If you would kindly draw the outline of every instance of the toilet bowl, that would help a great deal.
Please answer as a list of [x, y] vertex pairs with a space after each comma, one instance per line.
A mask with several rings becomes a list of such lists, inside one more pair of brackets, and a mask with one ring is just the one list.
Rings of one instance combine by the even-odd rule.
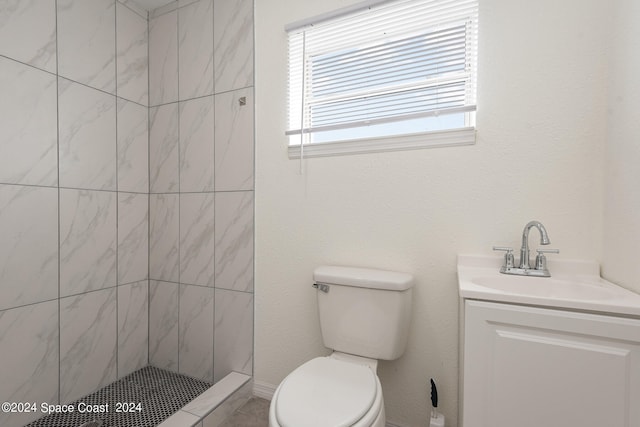
[[315, 358], [305, 363], [293, 371], [281, 382], [272, 399], [270, 407], [269, 427], [384, 427], [385, 423], [384, 402], [380, 382], [375, 372], [376, 360], [335, 353], [330, 356]]

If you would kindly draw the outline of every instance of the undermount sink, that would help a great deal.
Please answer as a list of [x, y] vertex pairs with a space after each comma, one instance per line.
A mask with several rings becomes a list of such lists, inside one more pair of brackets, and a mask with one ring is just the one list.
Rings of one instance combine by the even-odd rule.
[[548, 278], [500, 274], [499, 270], [502, 263], [502, 257], [466, 255], [458, 255], [458, 271], [459, 293], [461, 298], [473, 299], [592, 311], [640, 316], [640, 295], [600, 278], [598, 262], [593, 261], [559, 260], [549, 261], [549, 267], [552, 277]]

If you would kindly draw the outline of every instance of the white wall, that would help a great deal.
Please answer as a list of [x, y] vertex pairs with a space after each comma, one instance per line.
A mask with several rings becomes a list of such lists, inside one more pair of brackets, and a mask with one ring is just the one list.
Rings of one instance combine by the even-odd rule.
[[356, 1], [266, 0], [256, 3], [256, 282], [255, 381], [276, 386], [291, 370], [312, 357], [329, 353], [321, 339], [310, 275], [316, 266], [329, 263], [375, 267], [410, 272], [416, 276], [413, 321], [406, 355], [394, 362], [382, 362], [379, 368], [389, 421], [401, 425], [425, 425], [430, 407], [428, 380], [433, 376], [439, 384], [442, 408], [450, 427], [457, 426], [458, 328], [456, 261], [457, 253], [490, 253], [493, 244], [518, 246], [523, 225], [533, 218], [545, 223], [554, 248], [560, 248], [562, 258], [597, 258], [601, 257], [603, 156], [606, 133], [606, 56], [609, 9], [605, 1], [589, 0], [544, 1], [482, 0], [480, 12], [480, 56], [478, 89], [477, 142], [474, 146], [310, 159], [304, 162], [305, 173], [299, 174], [299, 161], [287, 159], [285, 131], [286, 121], [286, 23], [342, 7]]
[[609, 279], [635, 291], [640, 292], [640, 265], [638, 259], [640, 240], [640, 164], [640, 86], [638, 79], [640, 72], [640, 29], [637, 24], [637, 18], [640, 14], [640, 3], [633, 0], [619, 0], [617, 4], [613, 29], [609, 78], [609, 100], [607, 143], [605, 162], [604, 246], [602, 274]]

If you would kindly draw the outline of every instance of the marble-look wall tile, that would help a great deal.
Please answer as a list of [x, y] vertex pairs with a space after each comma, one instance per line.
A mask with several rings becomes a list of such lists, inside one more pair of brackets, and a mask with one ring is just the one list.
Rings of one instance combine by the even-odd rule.
[[0, 185], [0, 310], [41, 301], [58, 298], [58, 190], [53, 188], [11, 185]]
[[[49, 301], [3, 311], [0, 311], [0, 354], [2, 354], [2, 369], [0, 369], [0, 400], [14, 402], [46, 402], [54, 404], [58, 402], [58, 345], [59, 341], [58, 330], [58, 301]], [[0, 412], [0, 424], [4, 427], [20, 427], [42, 415], [38, 412], [21, 414]]]
[[149, 222], [149, 196], [146, 194], [118, 193], [118, 284], [123, 284], [140, 281], [148, 278]]
[[254, 67], [253, 56], [253, 0], [214, 0], [214, 46], [215, 58], [214, 62], [215, 76], [215, 89], [217, 93], [253, 86], [253, 71]]
[[118, 163], [117, 171], [118, 179], [117, 185], [119, 191], [149, 193], [149, 169], [148, 165], [149, 155], [148, 108], [125, 100], [117, 99], [117, 141]]
[[179, 42], [178, 49], [179, 61], [179, 96], [181, 100], [213, 94], [214, 88], [214, 79], [213, 62], [214, 54], [213, 39], [214, 35], [213, 12], [213, 0], [200, 0], [187, 6], [178, 9], [178, 20]]
[[219, 289], [215, 289], [214, 360], [214, 382], [218, 381], [233, 371], [252, 375], [253, 353], [253, 294]]
[[178, 371], [178, 362], [179, 344], [178, 340], [179, 326], [178, 322], [179, 314], [179, 285], [176, 283], [170, 283], [151, 280], [149, 284], [149, 363], [154, 366], [176, 372]]
[[149, 12], [149, 19], [153, 19], [161, 16], [176, 10], [179, 6], [178, 2], [179, 1], [175, 0], [174, 1], [170, 1], [168, 2], [164, 5], [156, 8], [150, 11]]
[[179, 318], [180, 331], [179, 336], [179, 372], [209, 382], [213, 382], [213, 338], [214, 316], [214, 289], [205, 287], [188, 285], [180, 285]]
[[148, 289], [148, 281], [143, 281], [118, 287], [118, 378], [122, 378], [130, 373], [147, 365], [148, 361], [148, 313], [149, 294]]
[[150, 197], [149, 209], [150, 223], [149, 252], [149, 273], [151, 279], [178, 282], [180, 278], [179, 275], [179, 196], [178, 194], [152, 194]]
[[178, 3], [178, 7], [183, 7], [193, 3], [200, 0], [178, 0], [177, 3]]
[[150, 137], [149, 141], [150, 149], [149, 167], [150, 171], [150, 193], [162, 193], [175, 192], [179, 191], [179, 133], [178, 129], [179, 123], [179, 107], [178, 103], [149, 108]]
[[117, 243], [116, 220], [117, 198], [114, 192], [65, 189], [60, 189], [60, 296], [67, 296], [116, 285], [116, 255]]
[[[57, 186], [57, 93], [56, 76], [0, 56], [0, 117], [2, 117], [2, 130], [0, 134], [0, 182], [10, 183], [51, 186]], [[4, 30], [0, 22], [0, 33]]]
[[253, 292], [253, 286], [254, 220], [254, 194], [251, 190], [243, 192], [222, 192], [216, 193], [215, 208], [215, 234], [216, 238], [215, 257], [215, 287], [248, 292]]
[[137, 14], [142, 18], [146, 20], [148, 19], [149, 13], [146, 9], [138, 5], [135, 0], [118, 0], [118, 2], [127, 7]]
[[65, 187], [102, 190], [116, 190], [116, 97], [89, 87], [60, 78], [59, 83], [59, 152], [60, 186]]
[[115, 32], [115, 2], [111, 0], [57, 0], [58, 71], [60, 75], [67, 78], [110, 93], [115, 94], [116, 87]]
[[171, 12], [154, 18], [149, 21], [149, 85], [150, 89], [149, 98], [149, 104], [152, 106], [178, 101], [178, 12], [175, 10]]
[[0, 9], [0, 54], [17, 60], [52, 73], [56, 73], [56, 6], [54, 1], [30, 0], [3, 0]]
[[214, 228], [215, 211], [214, 202], [215, 198], [214, 193], [182, 193], [180, 197], [180, 282], [186, 284], [192, 284], [208, 286], [214, 286], [214, 268], [215, 237]]
[[116, 379], [117, 338], [116, 287], [60, 299], [60, 399], [61, 403], [72, 401], [110, 383]]
[[214, 104], [213, 95], [186, 101], [180, 103], [180, 192], [205, 192], [214, 190]]
[[117, 56], [117, 94], [121, 97], [148, 106], [148, 22], [126, 6], [117, 2], [116, 6]]
[[[215, 95], [215, 185], [216, 191], [252, 190], [254, 177], [254, 133], [253, 90], [249, 88]], [[245, 104], [240, 106], [242, 97], [245, 99]]]

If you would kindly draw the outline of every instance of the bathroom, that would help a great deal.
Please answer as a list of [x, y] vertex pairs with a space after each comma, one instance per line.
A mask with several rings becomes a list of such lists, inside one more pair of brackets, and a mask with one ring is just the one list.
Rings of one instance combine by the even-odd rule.
[[[309, 1], [265, 0], [253, 4], [253, 32], [238, 24], [233, 45], [255, 60], [231, 62], [232, 77], [220, 91], [217, 79], [205, 95], [191, 95], [178, 101], [213, 98], [214, 124], [216, 145], [230, 135], [240, 142], [249, 139], [256, 151], [241, 149], [229, 163], [219, 163], [218, 146], [205, 147], [216, 154], [213, 182], [198, 189], [177, 187], [189, 180], [174, 150], [172, 175], [157, 176], [158, 188], [133, 180], [122, 186], [116, 175], [129, 165], [146, 171], [165, 164], [153, 150], [148, 157], [137, 152], [110, 167], [117, 177], [87, 187], [64, 183], [63, 161], [57, 166], [58, 122], [40, 124], [53, 134], [53, 154], [45, 147], [44, 167], [34, 168], [21, 184], [15, 178], [5, 146], [0, 147], [0, 165], [9, 175], [0, 174], [2, 301], [24, 298], [31, 300], [0, 307], [0, 346], [22, 342], [25, 351], [12, 357], [25, 358], [46, 341], [38, 327], [10, 330], [12, 309], [38, 306], [35, 300], [53, 305], [42, 322], [82, 324], [63, 314], [63, 309], [76, 307], [68, 297], [93, 296], [105, 291], [110, 326], [89, 333], [110, 335], [96, 340], [95, 357], [100, 360], [64, 358], [71, 341], [65, 341], [63, 329], [51, 328], [54, 369], [37, 371], [41, 382], [51, 381], [51, 400], [75, 387], [63, 384], [62, 369], [83, 368], [101, 378], [85, 377], [93, 388], [105, 378], [92, 367], [104, 362], [112, 380], [132, 367], [116, 367], [127, 358], [103, 358], [121, 351], [119, 321], [125, 319], [124, 303], [137, 302], [151, 311], [133, 324], [149, 329], [149, 336], [178, 336], [185, 328], [175, 314], [192, 302], [206, 301], [202, 323], [230, 328], [227, 333], [205, 334], [207, 354], [214, 362], [208, 373], [215, 380], [233, 370], [253, 376], [253, 394], [266, 398], [291, 370], [308, 360], [331, 352], [322, 345], [310, 275], [321, 264], [353, 265], [409, 272], [415, 276], [412, 320], [407, 348], [400, 360], [380, 363], [378, 371], [384, 392], [388, 426], [427, 426], [430, 408], [428, 378], [437, 380], [441, 407], [449, 426], [458, 426], [458, 306], [456, 258], [459, 253], [491, 254], [493, 244], [518, 247], [522, 226], [533, 218], [543, 221], [561, 258], [599, 260], [604, 278], [640, 293], [640, 268], [634, 258], [640, 241], [639, 144], [640, 89], [636, 77], [640, 73], [639, 32], [632, 19], [640, 14], [639, 4], [631, 0], [543, 1], [480, 0], [476, 133], [475, 145], [305, 159], [302, 163], [288, 158], [286, 136], [286, 24], [358, 3], [352, 0]], [[230, 242], [242, 264], [230, 266], [238, 281], [215, 277], [212, 283], [199, 284], [199, 271], [187, 272], [188, 266], [169, 267], [167, 262], [154, 263], [154, 247], [163, 251], [160, 260], [174, 258], [191, 236], [166, 232], [180, 227], [188, 217], [166, 215], [161, 227], [174, 243], [154, 246], [154, 234], [136, 233], [136, 224], [152, 224], [180, 198], [203, 196], [214, 195], [213, 209], [215, 240], [201, 242], [216, 262], [222, 240], [221, 221], [236, 225]], [[120, 234], [109, 239], [93, 267], [90, 287], [65, 290], [63, 263], [65, 247], [58, 247], [65, 225], [65, 196], [72, 204], [93, 202], [80, 194], [108, 195], [111, 209], [103, 221]], [[0, 55], [25, 63], [21, 50], [35, 49], [28, 41], [6, 32], [21, 29], [0, 19]], [[149, 263], [148, 273], [115, 268], [122, 231], [130, 230], [140, 259], [133, 266]], [[255, 107], [253, 132], [243, 125], [224, 132], [217, 122], [228, 123], [218, 111], [244, 113], [238, 98]], [[147, 101], [118, 93], [118, 97], [143, 107], [163, 105], [175, 106], [178, 99], [151, 101], [160, 79], [149, 66]], [[26, 204], [10, 204], [18, 184], [47, 194]], [[8, 379], [27, 385], [25, 374], [3, 357], [0, 385]], [[144, 294], [146, 286], [150, 295], [155, 295], [174, 309], [161, 321], [154, 320], [152, 298]], [[5, 288], [17, 278], [44, 286], [27, 295]], [[18, 228], [29, 248], [8, 245], [4, 237]], [[56, 75], [56, 64], [50, 59], [34, 66]], [[154, 346], [148, 345], [149, 353], [136, 354], [134, 361], [153, 360]], [[57, 99], [54, 80], [52, 107], [63, 113], [63, 99]], [[177, 355], [155, 362], [177, 369]], [[213, 22], [214, 40], [225, 40], [225, 33]], [[16, 105], [2, 104], [3, 115], [11, 118]], [[229, 187], [217, 187], [228, 165]], [[41, 226], [36, 237], [29, 237], [30, 221]], [[107, 78], [97, 90], [114, 95]], [[218, 305], [233, 308], [225, 323]], [[210, 266], [208, 256], [194, 260], [195, 265]], [[195, 161], [187, 166], [204, 169], [210, 178], [211, 170]], [[175, 280], [176, 270], [196, 278]], [[63, 61], [58, 50], [58, 73], [64, 77]], [[174, 324], [165, 335], [152, 328]], [[223, 206], [235, 206], [239, 212], [217, 212]], [[81, 213], [89, 224], [93, 214], [88, 208]], [[217, 344], [214, 339], [241, 339], [237, 342]], [[213, 0], [215, 5], [251, 3]], [[130, 218], [124, 215], [130, 205], [138, 206]], [[64, 20], [57, 21], [60, 45]], [[175, 353], [179, 355], [177, 338], [170, 338]], [[115, 11], [122, 8], [121, 2], [108, 2]], [[75, 2], [58, 0], [58, 9]], [[181, 0], [183, 9], [196, 4]], [[149, 61], [159, 54], [149, 49]], [[117, 126], [100, 131], [117, 133]], [[98, 169], [92, 163], [83, 173]], [[142, 289], [130, 298], [124, 293]], [[0, 139], [5, 144], [6, 123]], [[94, 262], [79, 259], [80, 266]], [[169, 117], [157, 122], [171, 124]], [[35, 376], [33, 366], [25, 370]]]

